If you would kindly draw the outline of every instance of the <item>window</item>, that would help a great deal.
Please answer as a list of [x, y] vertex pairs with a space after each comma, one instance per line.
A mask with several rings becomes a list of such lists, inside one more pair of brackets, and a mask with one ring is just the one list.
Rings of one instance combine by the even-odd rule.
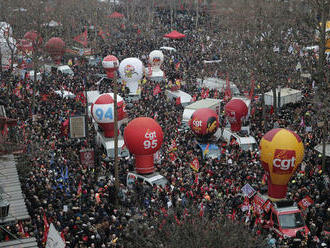
[[299, 228], [304, 226], [305, 224], [302, 216], [300, 212], [296, 212], [298, 213], [284, 214], [280, 215], [279, 218], [280, 226], [283, 228]]

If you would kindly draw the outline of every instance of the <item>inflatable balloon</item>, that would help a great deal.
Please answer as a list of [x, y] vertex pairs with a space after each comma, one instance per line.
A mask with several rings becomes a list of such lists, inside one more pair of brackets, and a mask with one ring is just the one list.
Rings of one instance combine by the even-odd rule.
[[204, 139], [207, 139], [211, 137], [217, 130], [219, 126], [219, 122], [217, 113], [213, 110], [208, 108], [202, 108], [195, 111], [192, 116], [189, 123], [192, 131], [193, 131], [195, 135]]
[[121, 76], [122, 80], [126, 82], [126, 84], [130, 91], [130, 93], [136, 94], [138, 90], [139, 82], [142, 79], [144, 71], [144, 67], [142, 62], [137, 58], [126, 58], [120, 63], [119, 68], [120, 78]]
[[153, 154], [160, 149], [163, 141], [163, 133], [162, 129], [158, 123], [154, 119], [147, 117], [141, 117], [131, 120], [124, 130], [124, 138], [126, 146], [130, 152], [135, 155], [135, 168], [137, 173], [146, 174], [154, 172], [154, 159]]
[[162, 52], [163, 51], [157, 50], [153, 50], [149, 55], [149, 62], [151, 66], [152, 70], [152, 72], [156, 73], [160, 71], [161, 71], [160, 67], [164, 60], [164, 56]]
[[243, 100], [237, 99], [231, 99], [225, 106], [225, 115], [231, 126], [231, 131], [237, 132], [241, 130], [241, 127], [243, 119], [247, 116], [248, 112], [248, 109], [246, 105]]
[[23, 38], [26, 40], [28, 40], [32, 42], [33, 46], [35, 46], [39, 47], [42, 43], [42, 39], [40, 35], [35, 31], [30, 31], [26, 33], [25, 34]]
[[261, 163], [268, 178], [268, 196], [274, 200], [282, 199], [286, 197], [287, 187], [287, 183], [303, 159], [304, 153], [304, 147], [301, 138], [294, 132], [286, 129], [276, 128], [266, 133], [262, 138], [260, 142], [260, 148], [261, 152], [260, 157]]
[[[91, 108], [91, 113], [93, 117], [97, 124], [101, 127], [104, 132], [104, 136], [107, 138], [112, 138], [114, 135], [114, 106], [113, 93], [106, 93], [101, 95], [100, 95], [92, 105]], [[117, 97], [117, 104], [118, 122], [126, 117], [125, 105], [123, 100], [118, 94]]]
[[64, 56], [65, 50], [65, 43], [62, 39], [57, 37], [52, 37], [54, 38], [49, 39], [45, 46], [46, 51], [49, 53], [53, 60], [56, 64], [60, 64], [63, 54]]
[[109, 55], [105, 57], [102, 62], [102, 65], [106, 72], [108, 78], [112, 78], [114, 77], [114, 73], [118, 68], [119, 64], [119, 60], [114, 56], [113, 55]]

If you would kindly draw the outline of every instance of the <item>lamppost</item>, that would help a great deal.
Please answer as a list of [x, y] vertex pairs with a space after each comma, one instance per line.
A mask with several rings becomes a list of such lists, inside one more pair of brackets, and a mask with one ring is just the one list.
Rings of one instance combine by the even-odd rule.
[[2, 187], [0, 185], [0, 223], [3, 223], [4, 222], [4, 218], [6, 218], [7, 217], [9, 213], [9, 209], [10, 205], [8, 201], [7, 200], [3, 198], [3, 194], [4, 192]]
[[113, 84], [114, 106], [114, 154], [114, 160], [115, 178], [116, 202], [116, 206], [118, 203], [119, 182], [118, 163], [118, 123], [117, 102], [117, 72], [116, 72], [119, 66], [119, 62], [117, 58], [116, 57], [112, 55], [108, 55], [103, 59], [102, 64], [102, 65], [106, 72], [108, 78], [113, 80]]

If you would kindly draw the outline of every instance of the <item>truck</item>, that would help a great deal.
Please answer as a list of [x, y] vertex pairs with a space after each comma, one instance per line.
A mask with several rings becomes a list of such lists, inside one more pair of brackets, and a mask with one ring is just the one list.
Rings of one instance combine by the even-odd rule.
[[[210, 89], [216, 89], [220, 91], [224, 90], [226, 87], [226, 80], [221, 79], [219, 78], [209, 77], [204, 79], [197, 79], [198, 84], [199, 82], [200, 87], [204, 87]], [[240, 94], [240, 92], [238, 88], [233, 82], [229, 82], [230, 86], [230, 89], [233, 96], [239, 96]]]
[[[88, 112], [88, 116], [92, 119], [93, 126], [96, 132], [96, 136], [95, 139], [97, 146], [101, 148], [106, 156], [106, 160], [109, 160], [114, 159], [115, 151], [114, 138], [106, 138], [103, 133], [103, 132], [93, 118], [91, 112], [91, 106], [97, 99], [100, 96], [100, 92], [96, 90], [92, 91], [88, 91], [86, 92], [87, 98]], [[129, 156], [129, 152], [125, 146], [124, 143], [124, 139], [121, 133], [122, 127], [123, 126], [128, 123], [128, 118], [126, 118], [118, 122], [118, 127], [119, 131], [118, 140], [118, 157], [127, 157]]]
[[138, 172], [133, 171], [127, 173], [126, 182], [126, 186], [129, 188], [133, 188], [133, 186], [136, 182], [137, 181], [141, 181], [139, 182], [145, 183], [152, 187], [154, 185], [161, 186], [163, 189], [168, 184], [168, 180], [158, 172], [154, 172], [150, 174], [145, 174], [145, 175], [137, 173]]
[[[114, 139], [112, 138], [105, 138], [102, 131], [98, 129], [96, 133], [96, 142], [97, 146], [101, 148], [106, 156], [105, 160], [110, 160], [114, 159], [115, 155], [115, 150]], [[121, 134], [118, 137], [118, 157], [127, 157], [129, 156], [129, 152], [125, 146], [124, 144], [124, 140]]]
[[258, 150], [258, 146], [256, 141], [254, 137], [250, 135], [246, 132], [233, 132], [228, 128], [224, 128], [220, 134], [219, 136], [219, 132], [215, 133], [215, 135], [218, 139], [223, 141], [227, 143], [227, 145], [233, 144], [237, 144], [243, 151], [250, 151], [248, 150], [254, 151]]
[[50, 65], [46, 64], [45, 66], [44, 64], [44, 71], [46, 75], [49, 75], [53, 73], [55, 74], [60, 73], [64, 75], [74, 76], [74, 72], [73, 71], [70, 67], [71, 66], [65, 65]]
[[197, 110], [203, 108], [209, 108], [215, 111], [219, 115], [220, 113], [222, 100], [218, 99], [216, 99], [207, 98], [195, 102], [189, 105], [185, 106], [183, 113], [182, 122], [183, 124], [188, 125], [188, 123], [193, 113]]
[[[295, 103], [299, 102], [302, 98], [302, 91], [293, 89], [291, 88], [276, 88], [276, 105], [279, 107], [281, 107], [287, 104], [291, 103]], [[264, 99], [265, 105], [272, 106], [273, 106], [273, 91], [269, 91], [264, 94]]]
[[289, 237], [291, 238], [296, 237], [297, 232], [302, 232], [303, 236], [307, 236], [310, 231], [309, 230], [304, 220], [303, 212], [298, 208], [296, 204], [291, 201], [282, 200], [284, 201], [274, 202], [271, 203], [270, 214], [267, 215], [268, 219], [266, 220], [266, 224], [264, 227], [275, 233], [278, 237], [285, 238]]
[[[263, 215], [264, 222], [262, 226], [266, 229], [273, 233], [277, 236], [281, 238], [296, 237], [297, 232], [302, 232], [303, 236], [307, 236], [310, 232], [304, 220], [304, 216], [302, 212], [295, 202], [290, 200], [285, 199], [277, 201], [273, 201], [267, 196], [255, 191], [251, 186], [247, 187], [245, 185], [242, 189], [244, 195], [248, 196], [249, 200], [249, 205], [252, 205], [252, 208], [248, 207], [248, 209], [252, 209], [254, 215], [259, 216]], [[250, 192], [244, 192], [243, 188], [245, 188]]]
[[192, 96], [189, 94], [183, 91], [179, 90], [174, 91], [168, 90], [165, 91], [166, 96], [170, 99], [176, 99], [180, 97], [181, 103], [182, 106], [184, 107], [190, 104], [192, 99]]

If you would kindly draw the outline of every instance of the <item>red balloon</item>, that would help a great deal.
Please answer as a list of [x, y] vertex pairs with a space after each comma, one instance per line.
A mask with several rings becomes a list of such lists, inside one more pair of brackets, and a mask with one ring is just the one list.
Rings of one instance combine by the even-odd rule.
[[246, 117], [248, 113], [248, 109], [246, 104], [245, 103], [245, 102], [240, 99], [231, 99], [225, 106], [225, 114], [231, 126], [231, 130], [235, 132], [240, 131], [241, 129], [242, 120]]
[[114, 72], [118, 69], [119, 65], [119, 61], [116, 57], [112, 55], [109, 55], [105, 57], [102, 62], [102, 65], [106, 72], [108, 78], [113, 78], [114, 76]]
[[[112, 138], [114, 135], [114, 106], [113, 93], [107, 93], [100, 95], [92, 105], [91, 108], [91, 113], [96, 123], [101, 127], [104, 132], [104, 136], [107, 138]], [[117, 96], [117, 104], [118, 122], [126, 117], [125, 104], [122, 98], [118, 95]]]
[[46, 51], [49, 53], [55, 63], [60, 64], [61, 59], [65, 52], [65, 43], [62, 39], [57, 37], [54, 37], [49, 40], [48, 41], [45, 46]]
[[129, 122], [124, 131], [124, 138], [126, 146], [130, 152], [135, 155], [135, 168], [138, 173], [145, 174], [152, 173], [154, 170], [154, 160], [153, 155], [156, 151], [160, 149], [163, 141], [163, 133], [162, 129], [158, 123], [154, 119], [147, 117], [139, 117]]
[[26, 53], [32, 51], [33, 51], [33, 45], [31, 40], [24, 39], [20, 39], [19, 41], [18, 39], [17, 45], [17, 49], [22, 51]]
[[202, 108], [195, 111], [192, 116], [189, 123], [192, 130], [195, 134], [195, 135], [199, 136], [203, 138], [210, 138], [217, 130], [219, 126], [219, 122], [217, 113], [213, 110], [208, 108]]
[[42, 39], [40, 35], [35, 31], [30, 31], [26, 33], [25, 32], [24, 39], [29, 40], [33, 42], [36, 42], [37, 43], [36, 46], [40, 46], [42, 42]]

